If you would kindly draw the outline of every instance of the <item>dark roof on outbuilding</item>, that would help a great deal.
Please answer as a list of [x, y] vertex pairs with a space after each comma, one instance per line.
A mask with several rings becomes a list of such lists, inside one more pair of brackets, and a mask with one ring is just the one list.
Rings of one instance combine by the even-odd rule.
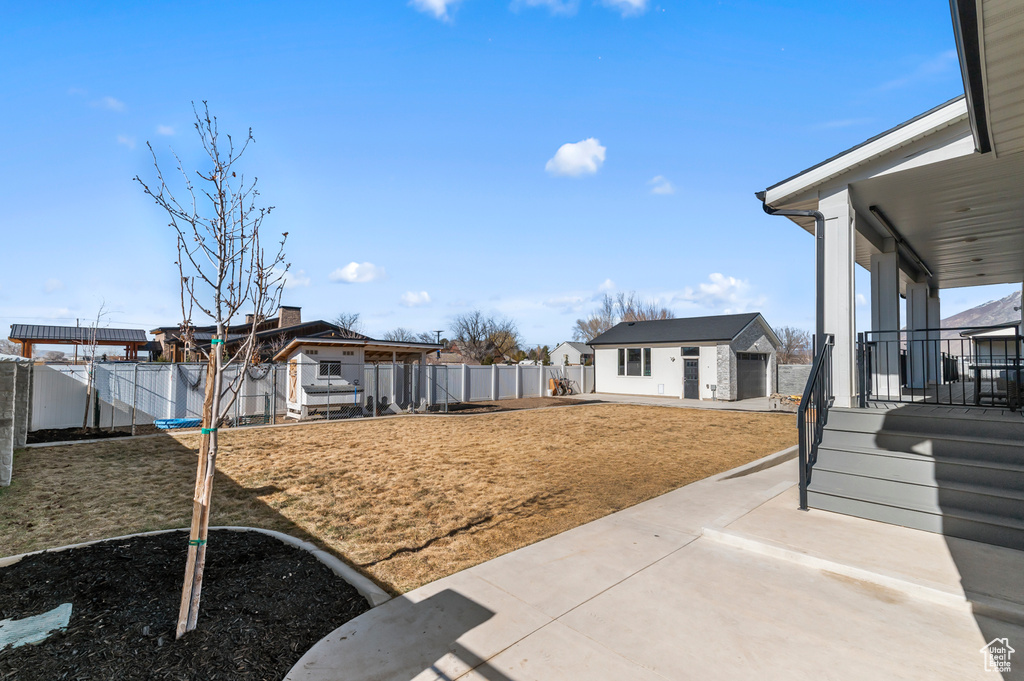
[[[93, 339], [93, 329], [89, 327], [78, 327], [45, 325], [13, 324], [8, 338], [14, 340], [26, 340], [36, 342], [53, 341], [91, 343]], [[95, 330], [97, 342], [147, 343], [148, 339], [145, 331], [140, 329], [106, 328], [99, 328]]]
[[622, 322], [590, 341], [589, 345], [621, 345], [639, 343], [676, 343], [722, 341], [731, 341], [761, 313], [753, 312], [741, 314], [697, 317], [650, 321]]

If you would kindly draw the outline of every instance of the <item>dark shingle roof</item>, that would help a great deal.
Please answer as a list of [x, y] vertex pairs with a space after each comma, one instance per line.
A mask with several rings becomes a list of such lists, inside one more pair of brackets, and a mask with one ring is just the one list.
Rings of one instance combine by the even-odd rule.
[[[80, 342], [87, 343], [92, 342], [93, 336], [93, 330], [88, 327], [79, 327], [23, 324], [12, 324], [9, 339], [16, 340]], [[96, 332], [96, 341], [105, 342], [146, 343], [148, 339], [145, 331], [140, 329], [98, 328]]]
[[721, 341], [731, 341], [752, 321], [760, 314], [756, 312], [741, 314], [698, 317], [652, 321], [622, 322], [590, 341], [589, 345], [619, 345], [637, 343], [675, 343]]

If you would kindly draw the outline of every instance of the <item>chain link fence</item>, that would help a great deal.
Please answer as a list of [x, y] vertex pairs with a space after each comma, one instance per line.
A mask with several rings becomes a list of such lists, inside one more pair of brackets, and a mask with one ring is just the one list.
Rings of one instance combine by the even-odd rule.
[[[457, 403], [549, 396], [549, 379], [567, 377], [577, 392], [591, 392], [594, 384], [593, 366], [552, 367], [508, 365], [361, 364], [327, 360], [229, 367], [225, 373], [223, 402], [228, 404], [226, 426], [266, 425], [287, 419], [334, 420], [410, 412], [445, 411]], [[188, 423], [202, 416], [206, 376], [206, 363], [110, 363], [93, 364], [91, 397], [87, 397], [90, 367], [83, 365], [39, 365], [34, 372], [32, 430], [86, 427], [109, 429]]]

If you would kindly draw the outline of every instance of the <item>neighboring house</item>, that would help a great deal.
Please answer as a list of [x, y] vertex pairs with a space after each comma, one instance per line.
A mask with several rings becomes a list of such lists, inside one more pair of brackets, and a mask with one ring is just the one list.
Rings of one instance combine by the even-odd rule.
[[[1021, 284], [1024, 279], [1024, 76], [1024, 12], [999, 10], [1000, 3], [977, 0], [951, 0], [953, 32], [966, 93], [758, 192], [766, 212], [790, 218], [802, 229], [816, 235], [816, 281], [805, 282], [817, 290], [816, 353], [806, 399], [801, 405], [800, 504], [811, 507], [1024, 550], [1024, 518], [1019, 476], [1024, 469], [1024, 422], [1019, 411], [1017, 386], [1005, 377], [1019, 373], [1017, 358], [1003, 349], [1020, 347], [1020, 333], [1011, 327], [1001, 336], [957, 337], [973, 330], [941, 328], [940, 302], [944, 289], [993, 284]], [[855, 267], [870, 271], [869, 312], [859, 333]], [[985, 371], [998, 380], [986, 381]]]
[[[268, 360], [294, 338], [330, 332], [339, 337], [368, 338], [324, 320], [301, 322], [301, 307], [280, 306], [277, 316], [263, 320], [257, 324], [256, 340], [258, 347], [258, 355], [261, 361]], [[198, 350], [207, 351], [217, 328], [212, 325], [193, 327], [192, 334], [193, 347], [188, 347], [179, 326], [160, 327], [151, 331], [161, 348], [160, 353], [164, 360], [172, 362], [194, 361], [202, 358]], [[225, 346], [229, 352], [248, 337], [252, 323], [252, 316], [247, 314], [245, 322], [231, 325], [227, 330]]]
[[593, 363], [594, 356], [592, 348], [585, 343], [565, 341], [557, 346], [554, 350], [549, 353], [553, 365], [578, 365], [583, 364], [588, 365]]
[[776, 355], [781, 342], [759, 312], [742, 314], [621, 323], [589, 342], [595, 353], [595, 374], [596, 392], [639, 395], [666, 395], [689, 399], [737, 400], [767, 396], [775, 384]]
[[391, 390], [410, 397], [418, 386], [414, 385], [413, 372], [399, 372], [398, 365], [426, 364], [429, 356], [441, 348], [441, 344], [376, 340], [365, 337], [358, 338], [345, 338], [332, 331], [294, 338], [273, 356], [273, 362], [288, 362], [287, 394], [288, 416], [295, 418], [305, 418], [313, 411], [333, 410], [335, 406], [350, 405], [354, 408], [365, 404], [365, 400], [361, 395], [366, 388], [364, 371], [367, 364], [376, 363], [387, 365], [389, 370], [387, 394], [389, 405], [397, 401]]

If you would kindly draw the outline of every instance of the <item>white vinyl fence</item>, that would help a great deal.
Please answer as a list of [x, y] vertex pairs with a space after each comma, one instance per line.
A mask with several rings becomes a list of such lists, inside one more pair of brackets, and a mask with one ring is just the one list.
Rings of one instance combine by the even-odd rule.
[[[206, 366], [202, 363], [97, 363], [95, 367], [93, 399], [87, 404], [88, 367], [80, 365], [39, 365], [33, 373], [31, 431], [89, 426], [107, 429], [151, 424], [158, 419], [197, 418], [201, 416]], [[594, 368], [578, 366], [456, 365], [381, 364], [364, 364], [355, 392], [341, 390], [342, 379], [333, 380], [335, 405], [348, 401], [356, 415], [374, 415], [374, 405], [392, 405], [399, 410], [418, 409], [453, 403], [548, 396], [548, 379], [565, 377], [574, 383], [574, 392], [590, 393], [594, 386]], [[229, 414], [229, 422], [240, 425], [270, 422], [287, 413], [289, 378], [288, 364], [229, 367], [228, 380], [244, 372], [239, 395]], [[296, 390], [318, 381], [326, 386], [330, 403], [331, 378], [320, 377], [318, 363], [301, 364], [294, 379]]]

